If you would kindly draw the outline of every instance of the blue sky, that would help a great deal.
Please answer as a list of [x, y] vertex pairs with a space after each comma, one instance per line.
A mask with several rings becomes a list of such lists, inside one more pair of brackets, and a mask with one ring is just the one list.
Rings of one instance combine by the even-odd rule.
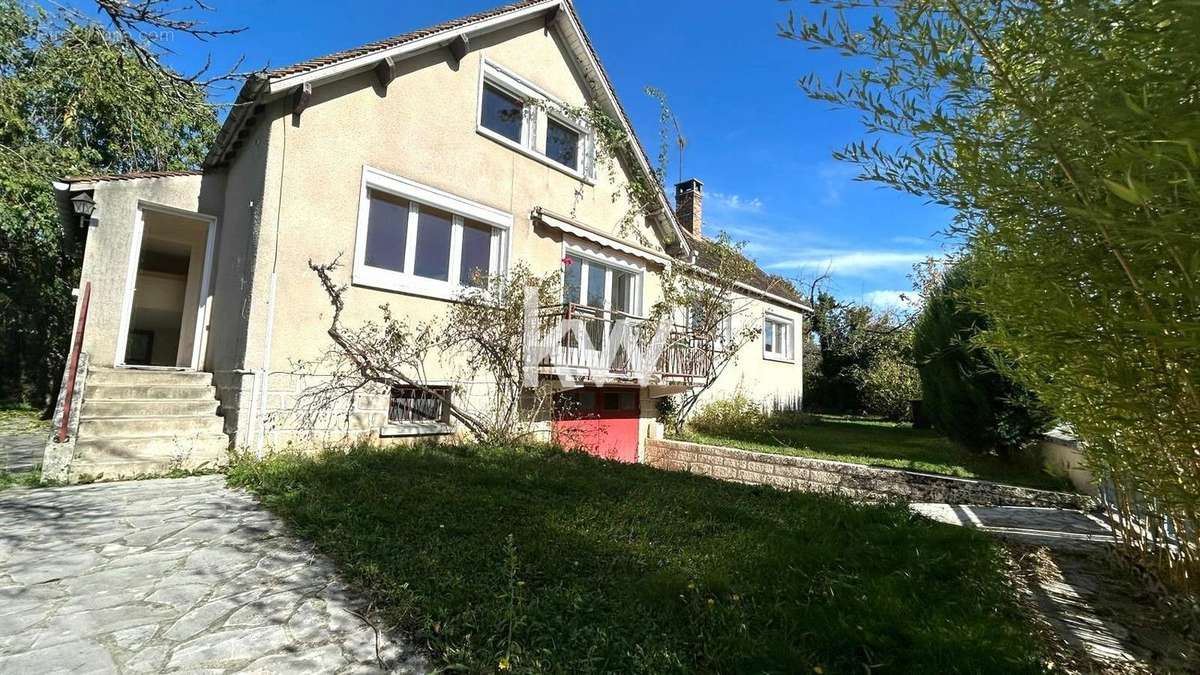
[[[777, 37], [776, 28], [790, 10], [815, 12], [806, 2], [769, 0], [693, 0], [669, 3], [640, 0], [577, 0], [578, 11], [651, 158], [657, 155], [658, 107], [642, 90], [649, 84], [665, 92], [689, 142], [682, 173], [705, 182], [705, 233], [723, 229], [747, 245], [747, 250], [769, 272], [807, 278], [831, 265], [834, 291], [842, 298], [884, 304], [910, 288], [911, 265], [927, 255], [940, 255], [946, 243], [939, 234], [950, 222], [950, 212], [885, 188], [854, 181], [854, 168], [831, 159], [832, 150], [863, 137], [857, 115], [806, 99], [795, 82], [809, 71], [833, 75], [842, 65], [841, 59]], [[216, 66], [225, 66], [244, 54], [246, 69], [282, 65], [354, 46], [501, 4], [504, 0], [345, 0], [335, 3], [312, 0], [208, 0], [216, 11], [208, 21], [215, 26], [245, 26], [246, 32], [205, 44], [177, 38], [174, 66], [194, 70], [210, 52]], [[670, 167], [669, 181], [678, 179], [678, 165]]]

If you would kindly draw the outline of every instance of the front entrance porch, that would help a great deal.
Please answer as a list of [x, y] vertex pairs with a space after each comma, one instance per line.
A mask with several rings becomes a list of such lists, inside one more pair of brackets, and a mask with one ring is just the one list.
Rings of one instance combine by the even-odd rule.
[[115, 362], [119, 365], [199, 369], [203, 363], [215, 224], [211, 218], [168, 208], [141, 204], [134, 227]]

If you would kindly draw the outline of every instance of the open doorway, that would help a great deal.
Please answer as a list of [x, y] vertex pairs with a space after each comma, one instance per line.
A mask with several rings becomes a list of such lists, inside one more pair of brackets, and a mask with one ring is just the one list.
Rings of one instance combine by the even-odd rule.
[[184, 368], [198, 368], [202, 363], [208, 300], [208, 272], [211, 262], [214, 221], [200, 216], [142, 206], [140, 219], [134, 233], [134, 251], [126, 297], [126, 312], [119, 346], [119, 363], [128, 366]]

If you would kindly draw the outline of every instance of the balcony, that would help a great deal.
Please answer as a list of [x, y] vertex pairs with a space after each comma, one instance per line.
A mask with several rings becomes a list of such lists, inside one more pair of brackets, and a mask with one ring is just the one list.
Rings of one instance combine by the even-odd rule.
[[676, 325], [661, 325], [628, 314], [576, 304], [564, 304], [540, 308], [533, 330], [537, 337], [526, 345], [527, 363], [543, 376], [570, 376], [576, 379], [589, 380], [639, 381], [645, 384], [660, 385], [668, 384], [685, 385], [698, 384], [710, 375], [716, 353], [713, 342]]

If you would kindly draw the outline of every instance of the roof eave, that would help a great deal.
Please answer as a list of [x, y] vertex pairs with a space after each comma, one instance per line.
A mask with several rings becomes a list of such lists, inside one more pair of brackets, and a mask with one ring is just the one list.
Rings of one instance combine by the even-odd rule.
[[476, 34], [493, 31], [528, 20], [540, 14], [563, 6], [563, 0], [545, 0], [510, 12], [446, 30], [392, 47], [296, 73], [270, 79], [267, 93], [273, 96], [289, 92], [306, 83], [316, 86], [334, 79], [338, 79], [371, 69], [380, 61], [386, 58], [405, 58], [446, 46], [460, 36], [470, 37]]

